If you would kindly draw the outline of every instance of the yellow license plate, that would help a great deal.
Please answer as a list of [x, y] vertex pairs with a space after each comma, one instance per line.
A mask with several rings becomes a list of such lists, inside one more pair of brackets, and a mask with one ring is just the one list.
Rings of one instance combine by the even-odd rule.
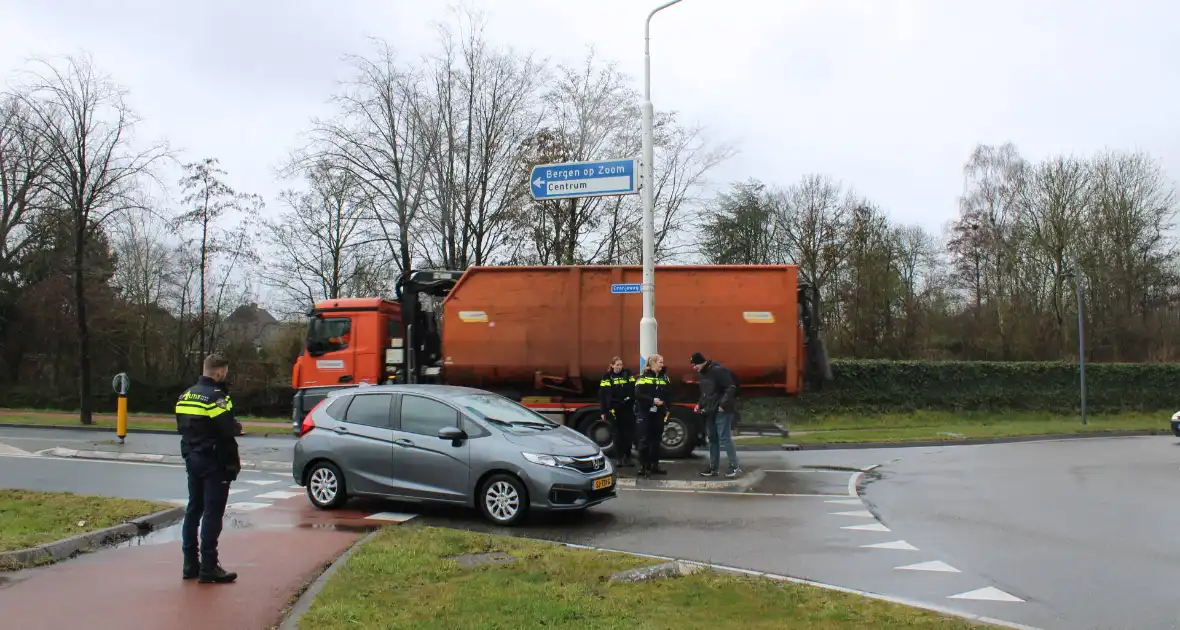
[[613, 475], [593, 480], [593, 490], [599, 490], [611, 487], [613, 484]]

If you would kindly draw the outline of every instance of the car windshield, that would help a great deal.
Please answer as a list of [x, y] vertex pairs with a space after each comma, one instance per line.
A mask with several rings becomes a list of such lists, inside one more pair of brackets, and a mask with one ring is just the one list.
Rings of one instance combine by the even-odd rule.
[[453, 401], [463, 406], [481, 418], [501, 424], [505, 423], [514, 426], [532, 427], [550, 429], [559, 425], [532, 411], [504, 397], [493, 394], [461, 394], [452, 398]]

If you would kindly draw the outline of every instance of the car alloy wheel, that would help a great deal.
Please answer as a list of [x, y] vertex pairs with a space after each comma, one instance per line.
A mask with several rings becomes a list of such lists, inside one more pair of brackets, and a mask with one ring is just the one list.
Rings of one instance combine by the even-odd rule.
[[518, 522], [526, 515], [528, 508], [527, 493], [522, 482], [512, 476], [505, 474], [497, 474], [487, 481], [484, 487], [480, 504], [481, 510], [489, 520], [499, 525], [509, 526]]
[[332, 464], [325, 462], [316, 465], [308, 476], [307, 491], [309, 498], [315, 506], [324, 509], [338, 507], [347, 499], [343, 491], [343, 484], [338, 469]]

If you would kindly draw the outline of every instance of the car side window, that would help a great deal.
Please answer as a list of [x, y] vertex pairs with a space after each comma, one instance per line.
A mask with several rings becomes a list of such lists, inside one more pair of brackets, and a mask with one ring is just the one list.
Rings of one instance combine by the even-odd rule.
[[443, 403], [419, 396], [413, 395], [402, 395], [400, 418], [402, 431], [423, 435], [436, 436], [439, 430], [446, 427], [457, 427], [459, 420], [457, 411]]
[[345, 422], [379, 428], [391, 428], [391, 419], [390, 415], [392, 396], [388, 394], [358, 394], [353, 396], [352, 400], [347, 409], [344, 420]]
[[341, 421], [345, 418], [345, 412], [352, 397], [347, 396], [343, 396], [329, 404], [326, 410], [326, 414], [334, 420]]

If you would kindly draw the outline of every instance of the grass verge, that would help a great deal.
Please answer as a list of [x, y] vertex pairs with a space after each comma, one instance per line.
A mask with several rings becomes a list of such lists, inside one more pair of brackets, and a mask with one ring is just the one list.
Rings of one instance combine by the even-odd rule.
[[[0, 423], [51, 427], [76, 428], [81, 426], [76, 412], [31, 410], [0, 409]], [[289, 431], [290, 419], [278, 417], [257, 417], [245, 416], [237, 419], [244, 423], [244, 431], [248, 434], [269, 433]], [[139, 429], [175, 431], [176, 426], [174, 417], [146, 414], [128, 414], [128, 431]], [[116, 427], [116, 414], [93, 414], [93, 427], [109, 428], [113, 432]], [[248, 423], [259, 423], [266, 426], [256, 426]]]
[[[327, 630], [367, 628], [428, 630], [546, 628], [576, 628], [580, 630], [675, 628], [682, 630], [806, 629], [810, 630], [918, 628], [961, 629], [985, 627], [922, 610], [818, 588], [750, 577], [703, 572], [688, 576], [633, 584], [613, 584], [606, 581], [615, 572], [655, 564], [659, 561], [620, 554], [571, 549], [552, 544], [445, 529], [401, 526], [388, 528], [354, 554], [329, 581], [300, 621], [300, 627]], [[462, 567], [453, 555], [502, 551], [516, 559], [512, 562]]]
[[839, 443], [908, 442], [935, 440], [955, 441], [971, 438], [992, 438], [1084, 433], [1154, 430], [1169, 433], [1170, 413], [1130, 412], [1126, 413], [1087, 415], [1087, 425], [1081, 425], [1080, 415], [1058, 415], [1042, 413], [1012, 412], [999, 413], [922, 411], [910, 413], [874, 414], [846, 414], [815, 417], [788, 423], [791, 434], [789, 438], [769, 437], [755, 437], [739, 440], [739, 444], [747, 445], [791, 443], [796, 444]]
[[84, 495], [62, 492], [40, 492], [6, 489], [0, 489], [0, 553], [34, 547], [73, 536], [118, 525], [172, 507], [167, 504], [148, 501]]

